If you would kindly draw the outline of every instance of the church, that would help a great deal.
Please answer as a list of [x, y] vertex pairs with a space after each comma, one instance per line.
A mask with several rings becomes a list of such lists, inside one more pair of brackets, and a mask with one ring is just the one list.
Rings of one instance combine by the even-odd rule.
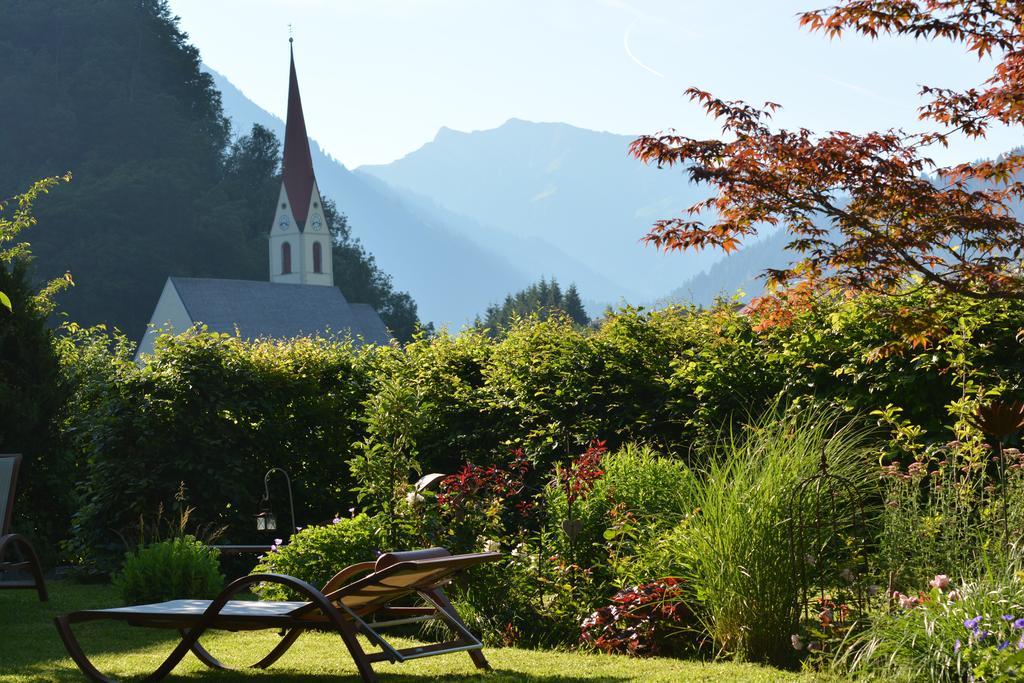
[[392, 338], [379, 315], [369, 304], [349, 303], [334, 283], [331, 235], [314, 173], [292, 52], [291, 58], [281, 188], [269, 234], [269, 281], [257, 281], [202, 278], [168, 277], [136, 354], [136, 359], [153, 351], [157, 336], [183, 332], [198, 324], [205, 325], [210, 331], [234, 334], [236, 330], [243, 338], [286, 338], [317, 335], [350, 336], [358, 343], [388, 344]]

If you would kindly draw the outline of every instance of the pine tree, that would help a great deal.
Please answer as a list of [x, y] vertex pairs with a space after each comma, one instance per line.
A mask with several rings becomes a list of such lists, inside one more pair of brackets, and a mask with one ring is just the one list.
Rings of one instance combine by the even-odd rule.
[[546, 319], [555, 314], [567, 315], [576, 325], [585, 326], [591, 322], [584, 308], [578, 291], [574, 283], [564, 294], [555, 277], [549, 281], [544, 277], [536, 283], [512, 295], [507, 295], [501, 305], [493, 304], [488, 306], [483, 317], [477, 316], [473, 326], [478, 329], [486, 329], [491, 336], [500, 336], [515, 319], [536, 316], [541, 319]]
[[577, 288], [575, 284], [572, 284], [567, 291], [563, 301], [563, 309], [577, 325], [586, 326], [590, 324], [590, 319], [586, 312]]

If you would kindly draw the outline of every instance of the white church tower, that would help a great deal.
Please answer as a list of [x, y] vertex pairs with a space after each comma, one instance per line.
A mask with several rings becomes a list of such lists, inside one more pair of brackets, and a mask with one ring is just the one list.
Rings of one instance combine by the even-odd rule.
[[292, 50], [282, 173], [282, 184], [269, 240], [270, 281], [274, 283], [303, 284], [334, 286], [330, 230], [323, 211], [322, 202], [314, 174]]

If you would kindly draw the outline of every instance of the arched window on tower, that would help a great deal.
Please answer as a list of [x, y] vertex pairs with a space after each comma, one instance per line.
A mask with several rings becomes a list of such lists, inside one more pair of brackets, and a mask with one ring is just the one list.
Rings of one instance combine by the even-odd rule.
[[290, 243], [286, 241], [282, 243], [281, 250], [281, 274], [289, 274], [292, 272], [291, 263], [291, 250]]
[[314, 273], [322, 273], [322, 250], [320, 242], [314, 242], [312, 247], [313, 251], [312, 253], [313, 259], [313, 269]]

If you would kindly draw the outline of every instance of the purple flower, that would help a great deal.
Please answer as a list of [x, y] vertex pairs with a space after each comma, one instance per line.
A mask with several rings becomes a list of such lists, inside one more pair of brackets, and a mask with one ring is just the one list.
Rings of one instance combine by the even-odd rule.
[[986, 630], [982, 630], [982, 631], [976, 633], [979, 641], [984, 640], [991, 634], [990, 631]]
[[997, 651], [1002, 651], [1006, 649], [1009, 645], [1009, 641], [1008, 640], [1000, 643], [997, 647]]
[[283, 540], [279, 538], [274, 540], [274, 545], [277, 546], [283, 545]]
[[960, 639], [956, 639], [954, 646], [954, 653], [958, 653], [962, 647], [962, 643]]
[[1015, 620], [1015, 616], [1011, 614], [1003, 614], [1001, 618], [1005, 621], [1013, 621]]
[[1024, 629], [1024, 618], [1020, 618], [1015, 621], [1014, 621], [1012, 625], [1014, 629]]
[[968, 619], [963, 622], [964, 627], [970, 630], [976, 631], [982, 619], [982, 615], [979, 615], [971, 619]]

